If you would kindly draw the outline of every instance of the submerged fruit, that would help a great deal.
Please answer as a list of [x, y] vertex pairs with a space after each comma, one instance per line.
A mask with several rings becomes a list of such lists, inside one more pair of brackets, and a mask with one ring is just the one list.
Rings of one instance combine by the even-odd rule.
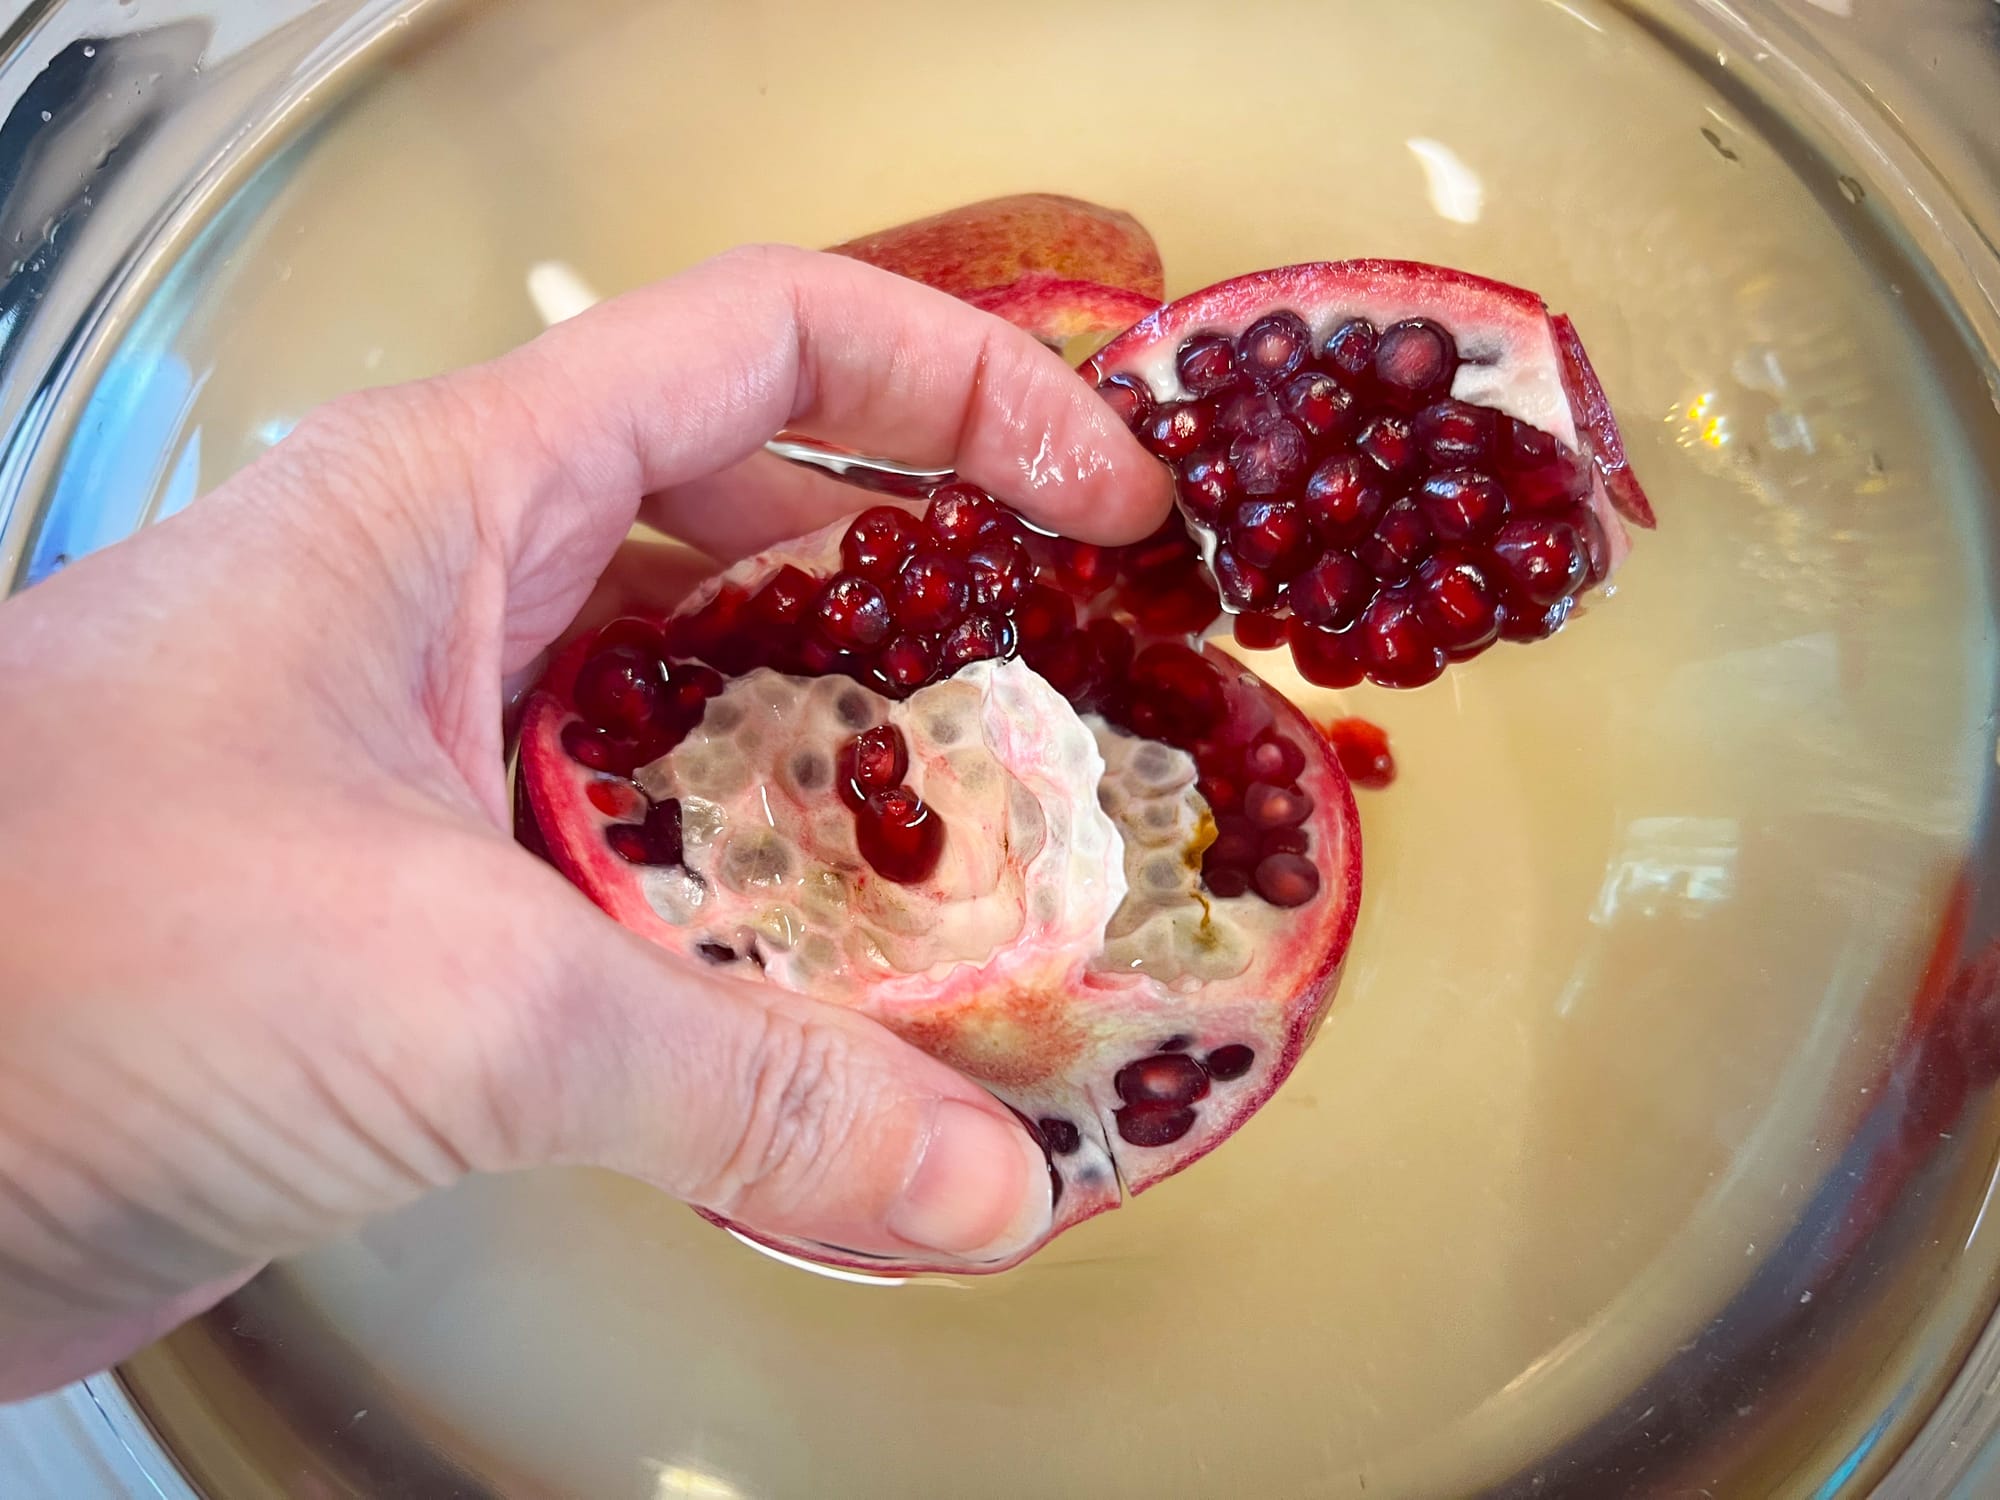
[[1227, 610], [1257, 622], [1241, 630], [1247, 644], [1278, 645], [1280, 629], [1302, 674], [1320, 685], [1420, 686], [1500, 640], [1540, 640], [1564, 624], [1580, 594], [1604, 581], [1628, 548], [1623, 521], [1650, 527], [1653, 513], [1629, 467], [1607, 403], [1572, 326], [1531, 293], [1463, 273], [1408, 262], [1356, 261], [1293, 266], [1236, 278], [1168, 305], [1107, 345], [1083, 369], [1148, 446], [1175, 470], [1181, 508], [1195, 530]]

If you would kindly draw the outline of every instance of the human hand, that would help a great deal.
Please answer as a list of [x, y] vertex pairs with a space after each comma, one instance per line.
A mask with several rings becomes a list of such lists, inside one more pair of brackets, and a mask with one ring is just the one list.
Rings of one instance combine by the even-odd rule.
[[563, 1162], [610, 1165], [753, 1228], [869, 1249], [1005, 1254], [1048, 1226], [1046, 1164], [1003, 1106], [950, 1070], [847, 1012], [685, 967], [615, 924], [509, 838], [502, 708], [575, 614], [638, 517], [726, 561], [858, 508], [856, 493], [758, 451], [781, 427], [961, 473], [1050, 527], [1104, 543], [1143, 536], [1167, 509], [1165, 475], [1079, 379], [1024, 334], [929, 290], [844, 259], [763, 247], [735, 252], [593, 310], [490, 364], [430, 381], [341, 399], [195, 507], [0, 604], [0, 991], [0, 1399], [22, 1396], [111, 1363], [226, 1294], [262, 1265], [470, 1173]]

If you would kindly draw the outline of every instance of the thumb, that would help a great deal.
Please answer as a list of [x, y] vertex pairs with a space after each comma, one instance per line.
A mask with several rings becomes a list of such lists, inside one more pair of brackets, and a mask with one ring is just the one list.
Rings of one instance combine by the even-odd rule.
[[856, 1014], [777, 989], [701, 971], [615, 924], [570, 891], [564, 933], [549, 945], [565, 959], [553, 1004], [542, 1008], [561, 1035], [551, 1038], [560, 1106], [547, 1147], [554, 1160], [606, 1166], [654, 1183], [685, 1201], [750, 1230], [884, 1256], [923, 1250], [980, 1261], [1009, 1258], [1049, 1231], [1052, 1209], [1048, 1169], [1040, 1149], [1004, 1106], [967, 1079]]

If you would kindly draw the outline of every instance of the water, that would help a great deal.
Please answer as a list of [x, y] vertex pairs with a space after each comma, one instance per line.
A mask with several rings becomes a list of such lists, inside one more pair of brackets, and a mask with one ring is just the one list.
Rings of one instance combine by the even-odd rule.
[[458, 1460], [525, 1492], [598, 1496], [1455, 1495], [1506, 1475], [1601, 1413], [1691, 1337], [1769, 1255], [1880, 1081], [1995, 751], [1988, 707], [1995, 657], [1976, 515], [1994, 472], [1964, 425], [1993, 413], [1945, 382], [1895, 276], [1856, 246], [1868, 202], [1841, 163], [1796, 166], [1621, 11], [1585, 0], [1072, 7], [1045, 0], [984, 12], [865, 0], [837, 7], [502, 0], [427, 34], [316, 134], [247, 228], [209, 245], [174, 348], [186, 372], [163, 411], [176, 456], [148, 477], [162, 509], [225, 477], [326, 394], [467, 362], [535, 332], [528, 268], [559, 260], [608, 293], [749, 239], [821, 244], [994, 192], [1054, 189], [1135, 210], [1161, 241], [1173, 292], [1262, 265], [1348, 254], [1433, 258], [1536, 287], [1579, 324], [1661, 517], [1606, 599], [1546, 647], [1499, 649], [1423, 693], [1319, 693], [1270, 668], [1316, 712], [1362, 712], [1391, 730], [1400, 779], [1363, 800], [1368, 895], [1340, 1001], [1293, 1083], [1226, 1151], [998, 1280], [856, 1287], [774, 1264], [640, 1189], [591, 1173], [475, 1183], [282, 1271]]

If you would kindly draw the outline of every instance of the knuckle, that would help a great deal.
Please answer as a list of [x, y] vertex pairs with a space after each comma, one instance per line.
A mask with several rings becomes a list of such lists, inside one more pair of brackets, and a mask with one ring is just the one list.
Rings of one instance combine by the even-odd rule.
[[725, 1148], [720, 1168], [698, 1187], [697, 1200], [727, 1213], [754, 1196], [761, 1211], [780, 1212], [811, 1199], [832, 1172], [864, 1107], [856, 1083], [853, 1040], [839, 1028], [777, 1008], [769, 1011], [745, 1066], [742, 1089], [743, 1113]]

